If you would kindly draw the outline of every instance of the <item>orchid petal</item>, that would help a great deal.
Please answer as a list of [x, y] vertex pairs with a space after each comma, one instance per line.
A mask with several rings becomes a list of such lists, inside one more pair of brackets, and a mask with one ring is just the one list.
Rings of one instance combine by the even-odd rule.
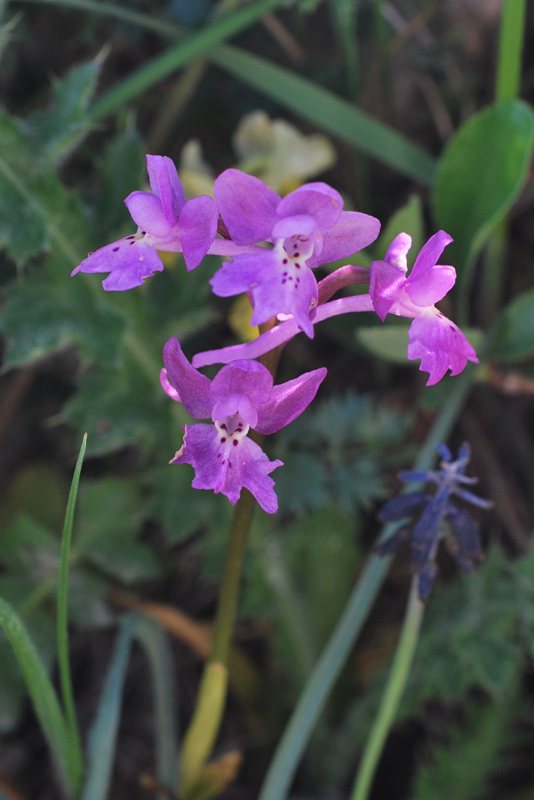
[[156, 237], [163, 238], [169, 233], [175, 222], [169, 222], [163, 211], [160, 200], [153, 194], [141, 191], [134, 191], [124, 201], [133, 220], [143, 231], [147, 232]]
[[317, 231], [317, 224], [312, 215], [303, 214], [285, 217], [276, 223], [272, 230], [272, 239], [286, 239], [295, 236], [300, 236], [307, 237], [313, 234]]
[[418, 306], [424, 307], [433, 306], [443, 298], [454, 285], [456, 280], [456, 271], [454, 267], [450, 266], [439, 265], [432, 267], [422, 274], [420, 278], [414, 280], [410, 277], [406, 282], [405, 289], [412, 302]]
[[125, 290], [142, 285], [145, 278], [151, 276], [154, 272], [163, 270], [163, 264], [155, 249], [143, 239], [133, 235], [112, 243], [96, 251], [87, 257], [70, 275], [74, 275], [79, 272], [90, 273], [110, 272], [111, 273], [103, 282], [104, 289], [116, 291]]
[[383, 322], [392, 305], [396, 302], [398, 295], [406, 281], [404, 273], [401, 268], [385, 261], [376, 261], [371, 264], [369, 291], [372, 299], [374, 309]]
[[343, 205], [343, 200], [339, 192], [321, 181], [302, 185], [286, 196], [279, 204], [276, 210], [279, 216], [283, 217], [306, 214], [312, 216], [320, 228], [330, 228], [336, 223], [342, 213]]
[[185, 262], [188, 271], [197, 267], [205, 256], [216, 235], [218, 214], [217, 206], [214, 200], [206, 195], [188, 200], [183, 207], [177, 225], [177, 234], [182, 247]]
[[235, 169], [227, 169], [214, 181], [214, 194], [223, 220], [233, 240], [240, 245], [252, 244], [270, 239], [273, 226], [278, 219], [276, 210], [281, 198], [271, 189], [259, 179]]
[[181, 399], [177, 391], [171, 384], [168, 378], [166, 369], [162, 368], [160, 371], [160, 383], [162, 387], [168, 396], [172, 399], [177, 402], [181, 402]]
[[423, 314], [412, 321], [409, 331], [408, 359], [414, 359], [421, 358], [419, 370], [429, 372], [429, 378], [426, 385], [433, 385], [439, 381], [450, 368], [452, 376], [459, 374], [465, 367], [468, 360], [478, 364], [478, 359], [475, 351], [459, 328], [435, 309], [431, 309], [432, 313]]
[[257, 412], [248, 397], [240, 393], [233, 393], [227, 395], [215, 404], [212, 411], [212, 419], [214, 422], [223, 420], [228, 417], [233, 417], [237, 415], [250, 427], [254, 428], [257, 422]]
[[211, 385], [212, 395], [218, 398], [222, 398], [230, 394], [239, 393], [248, 397], [255, 406], [263, 404], [270, 395], [273, 387], [273, 377], [267, 368], [259, 362], [247, 360], [235, 361], [221, 369], [214, 378]]
[[322, 238], [322, 248], [319, 254], [314, 255], [306, 261], [311, 268], [348, 257], [358, 252], [376, 240], [380, 231], [380, 224], [379, 220], [369, 215], [358, 212], [348, 211], [343, 211], [335, 225], [321, 232]]
[[192, 483], [193, 488], [212, 490], [217, 493], [222, 492], [234, 504], [238, 501], [242, 487], [249, 489], [266, 513], [275, 513], [278, 508], [278, 501], [274, 489], [274, 482], [268, 474], [284, 463], [279, 460], [271, 461], [257, 444], [245, 437], [231, 450], [221, 445], [217, 430], [211, 425], [198, 424], [185, 427], [185, 432], [183, 446], [171, 462], [176, 464], [187, 463], [195, 468], [195, 476]]
[[314, 398], [320, 385], [326, 376], [327, 372], [326, 368], [321, 368], [304, 374], [295, 379], [274, 387], [269, 400], [263, 406], [258, 409], [258, 421], [255, 428], [259, 433], [268, 434], [275, 432], [286, 426], [302, 413]]
[[160, 199], [163, 211], [165, 216], [172, 226], [180, 214], [185, 201], [184, 192], [173, 161], [169, 158], [165, 156], [161, 156], [147, 155], [147, 166], [150, 184], [153, 194]]
[[417, 257], [412, 270], [408, 279], [411, 282], [417, 280], [427, 271], [436, 264], [444, 249], [447, 245], [453, 241], [452, 237], [444, 231], [440, 230], [429, 239], [421, 249]]
[[400, 268], [405, 274], [407, 271], [407, 256], [412, 244], [412, 237], [405, 233], [399, 233], [388, 247], [384, 260], [389, 263]]
[[210, 418], [214, 402], [211, 392], [211, 383], [209, 379], [197, 371], [188, 361], [184, 355], [179, 342], [176, 338], [171, 338], [165, 345], [163, 351], [163, 357], [169, 380], [178, 393], [186, 410], [195, 418], [200, 419]]

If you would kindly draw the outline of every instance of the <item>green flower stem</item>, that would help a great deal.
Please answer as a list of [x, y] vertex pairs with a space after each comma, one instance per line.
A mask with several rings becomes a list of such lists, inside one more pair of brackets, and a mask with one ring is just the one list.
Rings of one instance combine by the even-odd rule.
[[503, 0], [497, 69], [495, 96], [497, 100], [514, 98], [519, 97], [526, 10], [526, 0]]
[[391, 669], [388, 683], [382, 698], [381, 704], [365, 748], [361, 764], [357, 776], [351, 800], [366, 800], [387, 735], [394, 721], [402, 693], [405, 687], [418, 640], [425, 606], [419, 597], [417, 589], [417, 578], [413, 578], [412, 584], [404, 623]]
[[[243, 489], [236, 504], [222, 576], [219, 602], [214, 627], [212, 650], [201, 681], [197, 703], [190, 725], [184, 738], [180, 765], [182, 796], [187, 799], [194, 796], [205, 765], [214, 745], [221, 723], [226, 697], [228, 681], [228, 664], [232, 635], [235, 623], [244, 555], [256, 502], [253, 496], [247, 489]], [[281, 348], [260, 359], [274, 376]], [[276, 317], [260, 326], [260, 334], [276, 325]], [[250, 431], [248, 436], [261, 446], [263, 436]]]
[[213, 747], [219, 730], [224, 708], [228, 678], [227, 664], [232, 634], [236, 617], [238, 596], [245, 549], [255, 504], [254, 497], [244, 488], [235, 508], [233, 523], [226, 555], [221, 586], [220, 599], [215, 622], [212, 651], [201, 682], [197, 704], [193, 717], [184, 739], [181, 760], [182, 793], [185, 799], [190, 797]]

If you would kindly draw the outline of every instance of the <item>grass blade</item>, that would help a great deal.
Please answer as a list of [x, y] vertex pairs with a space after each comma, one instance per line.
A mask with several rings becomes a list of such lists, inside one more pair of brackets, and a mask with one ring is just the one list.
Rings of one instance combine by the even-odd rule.
[[91, 728], [89, 739], [87, 773], [81, 800], [104, 800], [108, 796], [118, 728], [122, 696], [128, 661], [133, 637], [138, 620], [137, 616], [128, 614], [122, 619], [120, 631], [108, 670], [103, 691], [95, 719]]
[[260, 18], [282, 4], [284, 0], [256, 0], [258, 1], [223, 17], [197, 34], [178, 44], [136, 71], [129, 77], [107, 93], [94, 104], [89, 114], [93, 121], [98, 120], [117, 110], [124, 104], [189, 62], [198, 57], [207, 55], [216, 45], [253, 24]]
[[18, 614], [6, 601], [0, 598], [0, 625], [5, 631], [20, 666], [36, 714], [45, 737], [55, 756], [65, 780], [70, 789], [74, 792], [76, 780], [68, 754], [68, 742], [67, 729], [59, 701], [41, 658]]
[[81, 470], [87, 442], [87, 435], [85, 433], [75, 468], [67, 504], [61, 545], [57, 600], [57, 652], [61, 692], [68, 731], [68, 755], [73, 773], [76, 777], [76, 789], [81, 781], [83, 769], [83, 760], [74, 703], [68, 648], [68, 587], [70, 554], [74, 514]]
[[231, 74], [327, 131], [349, 143], [365, 154], [426, 185], [432, 184], [437, 163], [434, 158], [386, 125], [376, 120], [350, 103], [305, 78], [255, 55], [233, 46], [223, 45], [206, 54], [208, 59]]
[[141, 618], [137, 625], [136, 636], [143, 647], [149, 662], [151, 674], [155, 708], [156, 754], [156, 776], [158, 785], [168, 789], [175, 796], [178, 792], [178, 735], [176, 721], [176, 689], [173, 662], [168, 640], [164, 630], [159, 624], [147, 618]]

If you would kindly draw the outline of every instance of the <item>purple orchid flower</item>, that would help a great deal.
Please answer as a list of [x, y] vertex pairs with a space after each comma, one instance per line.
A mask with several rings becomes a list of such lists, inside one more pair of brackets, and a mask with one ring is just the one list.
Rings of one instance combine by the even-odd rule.
[[453, 376], [459, 374], [465, 367], [468, 360], [479, 363], [475, 351], [459, 328], [439, 311], [435, 306], [455, 284], [456, 272], [453, 266], [438, 265], [437, 261], [446, 246], [453, 240], [445, 231], [439, 231], [430, 238], [418, 255], [410, 275], [406, 278], [407, 268], [406, 255], [412, 245], [411, 237], [404, 233], [399, 234], [392, 242], [383, 261], [376, 261], [371, 264], [370, 293], [375, 311], [383, 321], [387, 313], [414, 318], [409, 330], [408, 359], [421, 359], [420, 370], [430, 373], [426, 386], [435, 385], [450, 369]]
[[381, 224], [374, 217], [358, 212], [344, 211], [341, 195], [327, 184], [320, 182], [305, 184], [289, 194], [283, 199], [259, 179], [234, 169], [228, 169], [215, 180], [214, 191], [221, 215], [233, 241], [242, 246], [271, 241], [274, 247], [236, 255], [231, 262], [225, 262], [210, 282], [215, 293], [220, 296], [230, 296], [246, 292], [251, 293], [254, 307], [251, 324], [258, 325], [280, 314], [292, 315], [305, 333], [313, 339], [313, 315], [318, 302], [317, 282], [311, 268], [349, 256], [365, 247], [377, 238]]
[[[84, 272], [89, 273], [109, 272], [110, 274], [103, 282], [104, 289], [121, 291], [142, 285], [145, 279], [164, 268], [157, 251], [183, 252], [187, 269], [191, 270], [198, 266], [214, 241], [217, 230], [218, 211], [215, 201], [206, 195], [185, 201], [184, 193], [175, 166], [170, 158], [163, 156], [147, 155], [147, 168], [152, 192], [134, 191], [124, 200], [134, 221], [138, 226], [138, 232], [110, 244], [89, 255], [72, 273]], [[219, 254], [228, 255], [227, 242]]]
[[274, 387], [271, 373], [259, 362], [247, 360], [235, 361], [221, 369], [212, 381], [192, 367], [184, 355], [178, 340], [173, 338], [166, 343], [163, 353], [166, 370], [162, 375], [162, 386], [173, 399], [181, 401], [191, 416], [197, 419], [211, 418], [213, 425], [203, 424], [185, 425], [183, 445], [170, 463], [187, 463], [193, 466], [196, 475], [191, 485], [195, 488], [212, 490], [225, 494], [232, 504], [236, 503], [243, 487], [247, 488], [266, 512], [273, 513], [279, 508], [273, 481], [268, 474], [284, 463], [279, 460], [270, 461], [259, 445], [246, 436], [250, 429], [266, 435], [283, 428], [301, 414], [313, 399], [327, 372], [324, 367]]

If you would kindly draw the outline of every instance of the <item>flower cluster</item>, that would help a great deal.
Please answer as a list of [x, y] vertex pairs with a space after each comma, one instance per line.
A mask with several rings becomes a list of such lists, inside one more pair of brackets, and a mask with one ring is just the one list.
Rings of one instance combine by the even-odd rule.
[[[184, 443], [171, 463], [188, 463], [195, 469], [194, 487], [222, 492], [234, 504], [245, 486], [268, 513], [276, 512], [277, 502], [270, 473], [282, 462], [269, 460], [258, 443], [247, 435], [250, 429], [260, 435], [275, 432], [291, 422], [312, 401], [327, 371], [320, 368], [276, 387], [269, 371], [255, 360], [302, 331], [312, 339], [316, 323], [335, 315], [360, 311], [375, 311], [382, 320], [390, 313], [412, 318], [408, 358], [421, 360], [420, 369], [429, 372], [428, 385], [438, 382], [449, 369], [454, 376], [464, 369], [467, 361], [478, 362], [475, 352], [459, 329], [434, 306], [455, 283], [455, 268], [436, 264], [450, 238], [443, 230], [434, 235], [421, 250], [408, 277], [406, 258], [412, 239], [403, 233], [392, 242], [383, 260], [372, 262], [370, 270], [347, 263], [318, 283], [314, 271], [323, 264], [349, 259], [378, 238], [380, 221], [364, 213], [344, 210], [341, 194], [323, 182], [306, 183], [283, 197], [257, 178], [235, 169], [227, 169], [214, 182], [214, 199], [205, 195], [186, 201], [176, 169], [170, 158], [148, 155], [147, 164], [151, 192], [135, 191], [124, 200], [138, 231], [91, 254], [72, 273], [109, 273], [102, 283], [106, 290], [124, 290], [142, 285], [145, 279], [164, 268], [158, 252], [182, 252], [188, 271], [198, 266], [207, 253], [228, 257], [210, 281], [214, 294], [224, 297], [247, 293], [253, 308], [251, 325], [278, 322], [252, 342], [194, 355], [192, 364], [187, 361], [176, 338], [165, 345], [162, 385], [195, 419], [210, 419], [212, 424], [185, 425]], [[369, 293], [330, 299], [341, 287], [363, 282], [369, 284]], [[225, 365], [211, 382], [196, 368], [217, 363]]]
[[442, 460], [437, 471], [403, 471], [399, 476], [403, 482], [434, 483], [437, 487], [435, 494], [431, 495], [421, 491], [414, 491], [388, 501], [380, 510], [380, 518], [387, 522], [400, 521], [421, 514], [415, 525], [411, 522], [402, 525], [376, 549], [382, 555], [393, 552], [405, 541], [412, 540], [412, 570], [418, 577], [418, 593], [423, 601], [428, 598], [437, 571], [436, 558], [439, 542], [443, 540], [462, 570], [471, 572], [475, 562], [482, 558], [482, 548], [477, 524], [466, 510], [458, 508], [452, 501], [453, 495], [481, 509], [491, 508], [492, 502], [478, 497], [464, 487], [476, 483], [478, 478], [465, 476], [465, 470], [470, 458], [470, 448], [466, 442], [460, 448], [457, 459], [453, 461], [451, 452], [443, 443], [437, 447]]

